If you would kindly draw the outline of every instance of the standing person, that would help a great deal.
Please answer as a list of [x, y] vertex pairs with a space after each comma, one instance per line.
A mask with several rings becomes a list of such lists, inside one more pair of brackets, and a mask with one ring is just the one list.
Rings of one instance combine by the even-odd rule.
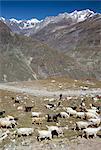
[[62, 94], [60, 94], [60, 96], [59, 100], [62, 100]]
[[59, 96], [59, 101], [57, 105], [59, 107], [61, 105], [62, 95], [61, 93]]

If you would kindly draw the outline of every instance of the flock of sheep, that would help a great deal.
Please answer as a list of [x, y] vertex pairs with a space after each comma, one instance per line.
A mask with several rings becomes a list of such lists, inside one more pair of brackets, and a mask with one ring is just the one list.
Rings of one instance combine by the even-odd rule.
[[[60, 95], [60, 99], [57, 104], [51, 103], [53, 102], [46, 104], [43, 103], [43, 105], [44, 109], [48, 109], [52, 111], [54, 113], [44, 114], [42, 113], [44, 112], [39, 111], [36, 112], [32, 111], [32, 107], [25, 107], [26, 114], [28, 112], [32, 113], [31, 114], [32, 124], [36, 125], [38, 126], [37, 133], [37, 137], [36, 137], [38, 141], [41, 141], [46, 139], [50, 139], [50, 140], [55, 137], [53, 136], [59, 137], [63, 137], [64, 135], [64, 131], [70, 129], [68, 128], [68, 124], [65, 126], [61, 126], [60, 122], [61, 118], [67, 120], [71, 118], [80, 118], [80, 121], [75, 122], [74, 126], [72, 130], [77, 130], [81, 131], [82, 135], [82, 137], [86, 137], [87, 139], [91, 137], [96, 137], [97, 133], [101, 130], [101, 119], [100, 114], [101, 108], [93, 105], [94, 104], [90, 104], [88, 109], [85, 103], [85, 99], [83, 98], [81, 98], [81, 102], [79, 106], [70, 106], [72, 107], [65, 106], [65, 108], [62, 104], [62, 100], [63, 101], [62, 95]], [[2, 117], [5, 113], [5, 111], [0, 111], [0, 128], [14, 128], [13, 134], [19, 136], [28, 136], [34, 134], [34, 129], [33, 127], [29, 128], [19, 128], [17, 127], [17, 123], [19, 118], [17, 118], [13, 116], [8, 116]], [[45, 125], [47, 129], [45, 130], [41, 130], [39, 127], [39, 125], [43, 124], [44, 120], [46, 124]], [[0, 134], [0, 136], [2, 139], [11, 133], [9, 131], [8, 129], [2, 136]], [[15, 99], [15, 103], [19, 103], [19, 98]], [[51, 121], [55, 123], [55, 125], [49, 125]], [[58, 110], [58, 113], [55, 111]], [[61, 110], [63, 111], [60, 111]]]

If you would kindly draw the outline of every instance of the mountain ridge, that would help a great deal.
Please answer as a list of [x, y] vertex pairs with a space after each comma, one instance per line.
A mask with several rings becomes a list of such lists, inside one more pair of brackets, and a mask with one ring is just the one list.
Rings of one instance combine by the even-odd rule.
[[45, 27], [49, 24], [53, 23], [57, 23], [64, 19], [66, 20], [70, 20], [70, 19], [72, 20], [71, 24], [73, 24], [84, 21], [85, 20], [88, 18], [93, 16], [97, 14], [98, 13], [95, 13], [92, 11], [88, 9], [80, 11], [75, 10], [75, 11], [70, 13], [64, 12], [66, 13], [60, 13], [56, 16], [52, 16], [46, 17], [42, 20], [39, 20], [35, 18], [33, 18], [29, 20], [18, 20], [14, 18], [8, 19], [6, 19], [2, 17], [0, 17], [0, 20], [7, 24], [8, 27], [14, 32], [19, 34], [23, 34], [22, 33], [28, 36], [29, 36], [34, 33], [36, 33], [40, 30]]

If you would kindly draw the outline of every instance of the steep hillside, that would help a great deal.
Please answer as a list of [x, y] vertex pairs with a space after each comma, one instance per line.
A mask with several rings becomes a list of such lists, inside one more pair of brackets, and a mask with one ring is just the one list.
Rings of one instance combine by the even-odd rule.
[[69, 25], [65, 22], [66, 23], [62, 24], [63, 22], [55, 24], [57, 25], [51, 24], [44, 28], [34, 35], [32, 36], [34, 37], [41, 41], [45, 42], [46, 43], [51, 47], [56, 49], [61, 52], [62, 52], [66, 55], [75, 59], [84, 70], [86, 72], [90, 75], [88, 76], [94, 78], [101, 80], [101, 38], [101, 15], [98, 14], [82, 22], [80, 22], [74, 25]]
[[37, 40], [32, 39], [29, 37], [20, 36], [11, 32], [10, 30], [4, 23], [0, 22], [0, 26], [2, 27], [0, 31], [0, 81], [20, 81], [32, 79], [41, 78], [45, 78], [51, 76], [61, 76], [61, 75], [65, 76], [67, 75], [71, 77], [76, 78], [86, 77], [87, 75], [79, 66], [79, 65], [75, 60], [70, 57], [66, 56], [63, 54], [54, 49], [49, 48], [47, 45], [37, 41]]
[[11, 31], [4, 23], [0, 21], [0, 81], [7, 81], [26, 80], [30, 78], [33, 79], [35, 79], [35, 75], [30, 68], [26, 63], [25, 58], [19, 48], [20, 47], [18, 47], [14, 45], [14, 41], [16, 41], [15, 38], [16, 37]]

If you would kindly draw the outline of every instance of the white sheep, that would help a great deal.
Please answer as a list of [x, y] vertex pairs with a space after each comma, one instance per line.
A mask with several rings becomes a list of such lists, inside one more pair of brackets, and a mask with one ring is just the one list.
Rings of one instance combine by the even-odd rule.
[[45, 117], [36, 117], [32, 118], [32, 124], [42, 124], [43, 122], [44, 119], [45, 121]]
[[76, 115], [77, 111], [72, 109], [71, 107], [67, 107], [66, 110], [66, 112], [70, 115]]
[[32, 112], [32, 117], [40, 117], [41, 113], [42, 112]]
[[98, 118], [99, 116], [91, 112], [85, 112], [85, 118], [86, 120], [92, 118]]
[[85, 112], [77, 112], [76, 114], [76, 118], [77, 117], [82, 119], [85, 118]]
[[67, 112], [60, 112], [59, 114], [61, 118], [69, 118], [69, 114], [68, 116]]
[[88, 126], [92, 124], [92, 122], [89, 122], [80, 121], [76, 122], [76, 129], [80, 130], [83, 129], [87, 128]]
[[93, 135], [95, 138], [97, 133], [99, 133], [97, 132], [101, 130], [101, 127], [97, 127], [99, 128], [87, 128], [83, 130], [82, 138], [85, 134], [87, 138], [88, 139], [90, 135]]
[[0, 118], [0, 127], [11, 128], [15, 126], [16, 126], [16, 121], [12, 119], [10, 121], [10, 119], [6, 117], [4, 118]]
[[[68, 111], [73, 110], [71, 107], [67, 107], [66, 110]], [[64, 107], [64, 109], [65, 109], [65, 108]]]
[[27, 135], [25, 136], [31, 135], [33, 135], [31, 134], [35, 131], [34, 130], [33, 128], [18, 128], [17, 130], [16, 128], [16, 133], [18, 136], [22, 136]]
[[93, 125], [99, 126], [101, 122], [101, 119], [99, 118], [90, 118], [92, 119], [88, 119], [88, 121], [93, 123]]
[[90, 112], [94, 114], [97, 114], [97, 109], [86, 109], [87, 112]]
[[38, 136], [37, 137], [38, 141], [40, 141], [44, 139], [50, 139], [51, 141], [52, 137], [51, 131], [43, 130], [38, 130]]
[[56, 108], [56, 105], [54, 104], [48, 104], [44, 106], [48, 109]]
[[91, 104], [89, 104], [90, 108], [97, 111], [97, 107], [96, 107]]

